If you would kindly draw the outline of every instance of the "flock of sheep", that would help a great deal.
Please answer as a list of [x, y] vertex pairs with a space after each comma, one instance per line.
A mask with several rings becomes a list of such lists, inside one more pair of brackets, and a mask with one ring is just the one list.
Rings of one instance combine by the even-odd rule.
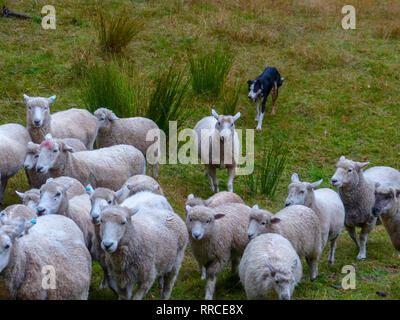
[[[103, 108], [93, 114], [83, 109], [71, 109], [50, 115], [50, 105], [56, 98], [31, 97], [24, 95], [27, 111], [27, 127], [12, 123], [0, 125], [0, 168], [1, 180], [0, 203], [3, 197], [8, 179], [24, 167], [31, 189], [24, 192], [16, 191], [22, 202], [5, 208], [0, 214], [0, 299], [87, 299], [91, 278], [92, 259], [98, 261], [105, 273], [100, 287], [112, 289], [120, 299], [131, 299], [135, 287], [134, 299], [142, 299], [158, 279], [160, 299], [169, 299], [181, 266], [188, 242], [201, 270], [201, 278], [206, 280], [205, 299], [213, 299], [218, 274], [231, 262], [232, 272], [238, 271], [248, 299], [266, 299], [275, 291], [280, 299], [290, 299], [303, 274], [301, 256], [307, 261], [310, 281], [318, 277], [318, 264], [325, 245], [330, 242], [328, 264], [334, 264], [336, 242], [344, 225], [359, 249], [358, 259], [366, 259], [366, 245], [369, 233], [382, 220], [395, 248], [400, 250], [400, 172], [390, 167], [374, 167], [362, 172], [368, 162], [357, 162], [341, 157], [331, 181], [339, 193], [328, 188], [316, 189], [323, 180], [312, 183], [301, 182], [297, 174], [293, 174], [284, 209], [275, 214], [256, 206], [248, 207], [233, 189], [239, 146], [235, 125], [241, 113], [234, 116], [218, 115], [213, 109], [212, 116], [201, 119], [194, 127], [199, 156], [206, 165], [205, 173], [215, 194], [206, 200], [189, 195], [186, 202], [186, 223], [173, 210], [157, 180], [158, 164], [153, 164], [153, 178], [146, 175], [146, 151], [154, 141], [146, 141], [147, 131], [159, 128], [152, 120], [140, 117], [120, 119], [111, 111]], [[216, 172], [218, 168], [228, 170], [228, 191], [219, 192]], [[54, 269], [56, 285], [50, 288], [42, 283], [48, 267]], [[216, 161], [211, 161], [215, 150], [224, 150], [224, 145], [230, 151]], [[204, 129], [211, 130], [211, 135], [204, 138], [200, 132]], [[204, 139], [210, 139], [209, 149], [202, 148]], [[360, 238], [356, 233], [356, 227], [361, 227]], [[98, 149], [93, 150], [94, 141]]]

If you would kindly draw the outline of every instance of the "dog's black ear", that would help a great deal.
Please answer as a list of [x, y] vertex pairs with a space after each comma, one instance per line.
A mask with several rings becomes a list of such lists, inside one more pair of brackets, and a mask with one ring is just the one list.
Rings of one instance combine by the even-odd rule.
[[249, 86], [254, 82], [252, 80], [248, 80], [247, 83]]

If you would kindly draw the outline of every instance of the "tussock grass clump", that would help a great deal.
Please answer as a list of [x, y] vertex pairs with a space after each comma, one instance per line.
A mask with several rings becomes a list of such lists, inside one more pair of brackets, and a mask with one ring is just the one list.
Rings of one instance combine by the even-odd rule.
[[378, 28], [376, 33], [379, 38], [386, 40], [400, 39], [400, 23], [399, 21], [396, 21], [382, 25]]
[[178, 128], [180, 126], [185, 114], [185, 108], [184, 110], [183, 105], [189, 82], [184, 80], [183, 76], [183, 72], [177, 69], [172, 65], [167, 72], [159, 74], [155, 81], [153, 90], [149, 100], [146, 116], [156, 122], [160, 129], [164, 131], [168, 136], [169, 130], [169, 121], [177, 121]]
[[220, 105], [219, 110], [221, 110], [223, 115], [234, 115], [237, 111], [237, 107], [239, 99], [239, 97], [241, 89], [241, 80], [239, 79], [231, 86], [225, 85], [223, 88], [221, 95], [221, 98], [218, 104]]
[[144, 22], [143, 18], [133, 15], [129, 10], [123, 9], [120, 10], [111, 14], [102, 9], [98, 9], [95, 25], [97, 31], [98, 41], [101, 51], [106, 54], [112, 55], [116, 55], [122, 52], [129, 44], [133, 39], [144, 27]]
[[95, 63], [87, 68], [84, 76], [83, 85], [81, 96], [85, 106], [92, 114], [96, 109], [104, 107], [114, 111], [115, 114], [120, 117], [131, 117], [137, 115], [136, 95], [128, 77], [124, 74], [119, 66], [116, 62], [112, 61], [104, 64]]
[[191, 82], [194, 91], [199, 94], [214, 95], [212, 96], [217, 97], [221, 91], [226, 78], [233, 64], [234, 56], [228, 47], [218, 46], [211, 50], [202, 50], [196, 55], [190, 55], [189, 59], [192, 78]]

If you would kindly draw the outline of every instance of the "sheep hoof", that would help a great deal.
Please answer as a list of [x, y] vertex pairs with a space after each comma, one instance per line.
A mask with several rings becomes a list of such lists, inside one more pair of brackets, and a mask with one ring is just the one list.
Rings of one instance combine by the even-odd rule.
[[364, 254], [358, 254], [357, 259], [358, 260], [365, 260], [366, 259], [366, 255]]
[[260, 127], [256, 127], [256, 131], [261, 131], [261, 128]]

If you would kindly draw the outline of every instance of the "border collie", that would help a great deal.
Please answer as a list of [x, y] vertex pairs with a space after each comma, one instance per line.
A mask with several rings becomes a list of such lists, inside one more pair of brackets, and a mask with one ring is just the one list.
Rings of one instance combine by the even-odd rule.
[[[282, 85], [284, 78], [280, 76], [280, 75], [277, 69], [273, 67], [267, 67], [260, 76], [259, 76], [254, 80], [248, 80], [248, 98], [256, 104], [256, 111], [257, 115], [255, 120], [259, 122], [255, 130], [261, 130], [262, 123], [265, 111], [265, 104], [268, 96], [271, 92], [272, 100], [272, 110], [271, 114], [275, 114], [276, 105], [276, 101], [278, 97], [278, 88]], [[260, 115], [260, 102], [262, 98], [261, 106], [262, 106]]]

